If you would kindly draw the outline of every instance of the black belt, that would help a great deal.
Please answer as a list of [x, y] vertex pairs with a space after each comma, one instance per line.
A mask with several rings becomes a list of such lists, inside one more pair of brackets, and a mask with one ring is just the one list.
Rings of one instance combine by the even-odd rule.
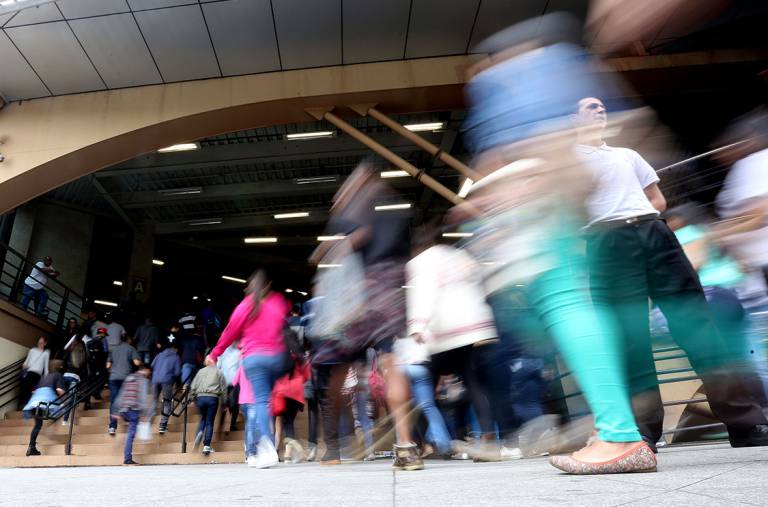
[[632, 225], [636, 225], [640, 223], [654, 221], [660, 218], [658, 214], [647, 214], [645, 215], [637, 216], [624, 219], [603, 221], [591, 225], [586, 229], [589, 231], [594, 231], [617, 228]]

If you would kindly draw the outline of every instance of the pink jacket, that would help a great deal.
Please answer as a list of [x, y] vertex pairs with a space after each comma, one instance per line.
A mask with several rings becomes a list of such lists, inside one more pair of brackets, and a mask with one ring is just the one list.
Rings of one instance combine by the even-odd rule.
[[235, 341], [239, 339], [242, 358], [257, 354], [264, 355], [276, 355], [285, 351], [283, 336], [283, 330], [286, 316], [291, 307], [289, 302], [280, 294], [272, 291], [261, 304], [258, 312], [255, 317], [250, 318], [253, 305], [252, 297], [248, 296], [236, 307], [231, 316], [228, 324], [210, 355], [215, 360]]
[[233, 386], [240, 386], [238, 402], [240, 405], [247, 404], [251, 404], [255, 403], [255, 397], [253, 392], [252, 385], [248, 380], [245, 374], [242, 364], [238, 369], [233, 380]]

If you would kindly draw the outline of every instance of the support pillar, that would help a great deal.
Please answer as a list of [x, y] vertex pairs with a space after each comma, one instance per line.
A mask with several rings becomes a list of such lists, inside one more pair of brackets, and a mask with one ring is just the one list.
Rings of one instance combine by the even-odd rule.
[[130, 263], [128, 276], [123, 286], [122, 295], [122, 300], [130, 300], [131, 294], [135, 292], [136, 301], [140, 303], [145, 304], [149, 300], [151, 288], [153, 267], [154, 249], [155, 241], [152, 228], [147, 226], [138, 226], [134, 232]]

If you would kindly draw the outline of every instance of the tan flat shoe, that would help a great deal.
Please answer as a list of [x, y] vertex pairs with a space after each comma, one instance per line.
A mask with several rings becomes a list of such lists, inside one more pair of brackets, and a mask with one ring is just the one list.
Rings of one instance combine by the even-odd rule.
[[551, 465], [567, 473], [580, 475], [595, 474], [633, 473], [638, 472], [655, 472], [657, 468], [657, 458], [646, 442], [642, 441], [637, 443], [620, 456], [611, 460], [602, 462], [586, 462], [573, 458], [572, 455], [553, 456], [549, 459]]

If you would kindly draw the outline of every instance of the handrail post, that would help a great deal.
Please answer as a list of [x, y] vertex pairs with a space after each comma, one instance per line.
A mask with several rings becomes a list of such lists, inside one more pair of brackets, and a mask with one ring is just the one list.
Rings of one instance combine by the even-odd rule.
[[[65, 311], [66, 306], [69, 299], [70, 292], [69, 288], [65, 286], [65, 291], [62, 297], [60, 304], [56, 321], [56, 329], [62, 329], [64, 325]], [[47, 310], [44, 307], [43, 311]]]
[[181, 452], [186, 454], [187, 450], [187, 435], [188, 413], [188, 395], [189, 391], [185, 390], [184, 394], [183, 403], [183, 407], [184, 415], [183, 419], [182, 440]]
[[72, 443], [73, 428], [75, 424], [75, 413], [77, 405], [77, 389], [80, 382], [76, 382], [72, 389], [72, 397], [71, 408], [69, 414], [70, 416], [68, 432], [68, 438], [67, 443], [65, 449], [65, 455], [71, 455]]

